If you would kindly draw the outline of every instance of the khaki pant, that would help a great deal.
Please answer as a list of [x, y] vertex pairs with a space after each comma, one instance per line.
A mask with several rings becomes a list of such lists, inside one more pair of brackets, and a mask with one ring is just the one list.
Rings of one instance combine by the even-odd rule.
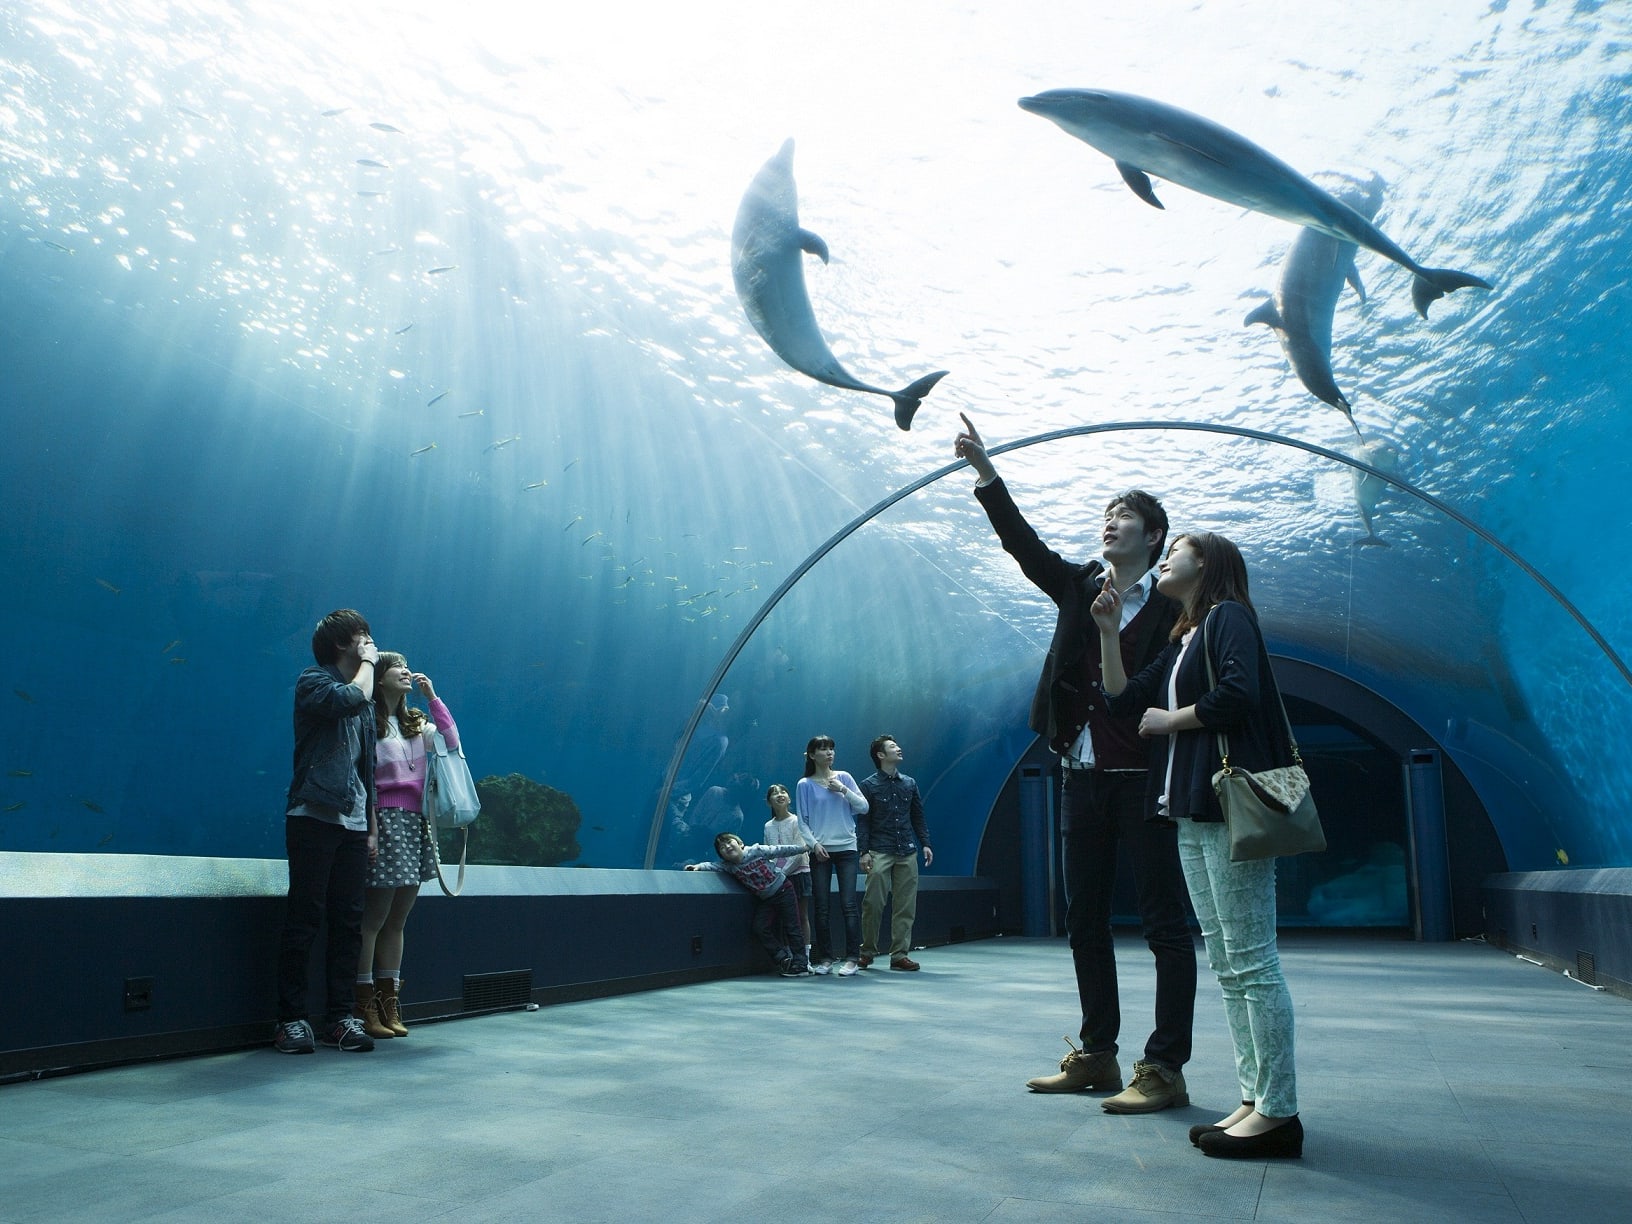
[[910, 951], [918, 890], [919, 868], [917, 854], [897, 855], [874, 851], [870, 857], [871, 865], [862, 907], [862, 954], [876, 957], [879, 930], [885, 901], [889, 897], [892, 910], [890, 956], [895, 959], [907, 956]]

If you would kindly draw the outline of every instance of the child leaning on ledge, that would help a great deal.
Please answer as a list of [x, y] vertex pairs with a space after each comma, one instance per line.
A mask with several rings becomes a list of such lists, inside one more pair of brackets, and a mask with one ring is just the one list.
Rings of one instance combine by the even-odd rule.
[[[780, 974], [785, 977], [804, 976], [809, 970], [799, 923], [794, 890], [787, 878], [783, 861], [795, 856], [788, 845], [745, 845], [735, 833], [721, 833], [715, 839], [714, 846], [721, 862], [688, 864], [685, 869], [722, 872], [730, 875], [753, 894], [755, 902], [752, 930], [771, 956]], [[820, 851], [819, 843], [806, 843], [806, 850]]]

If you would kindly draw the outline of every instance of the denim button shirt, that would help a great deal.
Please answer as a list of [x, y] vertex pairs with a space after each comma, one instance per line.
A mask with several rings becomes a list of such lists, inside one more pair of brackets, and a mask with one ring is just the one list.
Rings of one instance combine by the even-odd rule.
[[921, 799], [914, 779], [901, 773], [891, 776], [880, 771], [873, 774], [861, 783], [861, 791], [869, 803], [868, 812], [856, 816], [857, 844], [861, 850], [904, 856], [912, 855], [918, 847], [928, 847], [929, 843]]

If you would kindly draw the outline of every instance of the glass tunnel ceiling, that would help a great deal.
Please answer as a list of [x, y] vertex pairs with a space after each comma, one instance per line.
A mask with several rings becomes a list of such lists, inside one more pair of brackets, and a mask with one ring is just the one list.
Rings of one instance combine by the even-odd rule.
[[[948, 465], [960, 410], [996, 445], [1078, 427], [1131, 424], [1012, 450], [997, 463], [1043, 538], [1086, 560], [1108, 495], [1134, 484], [1162, 495], [1175, 526], [1224, 530], [1244, 547], [1270, 647], [1373, 688], [1433, 734], [1479, 789], [1514, 868], [1632, 862], [1624, 818], [1631, 690], [1608, 652], [1632, 655], [1624, 531], [1629, 475], [1627, 272], [1632, 19], [1616, 6], [1451, 3], [1377, 22], [1349, 4], [941, 7], [700, 5], [682, 14], [615, 4], [558, 17], [481, 4], [335, 13], [319, 6], [20, 4], [0, 16], [0, 326], [10, 371], [3, 385], [8, 757], [0, 790], [0, 850], [279, 856], [290, 690], [317, 615], [352, 603], [448, 697], [478, 774], [523, 774], [567, 793], [581, 812], [576, 863], [627, 867], [674, 857], [653, 819], [681, 735], [743, 628], [813, 552], [883, 499]], [[860, 777], [872, 733], [895, 731], [927, 795], [939, 870], [971, 872], [989, 805], [1030, 740], [1024, 717], [1053, 613], [997, 546], [962, 469], [928, 482], [846, 536], [791, 587], [726, 669], [676, 780], [746, 793], [798, 776], [804, 739], [825, 730]], [[1335, 314], [1332, 365], [1363, 437], [1295, 380], [1271, 332], [1242, 320], [1274, 288], [1295, 227], [1158, 181], [1162, 213], [1136, 199], [1106, 157], [1014, 105], [1022, 94], [1093, 85], [1159, 97], [1240, 130], [1305, 172], [1385, 180], [1379, 226], [1421, 261], [1490, 279], [1415, 315], [1404, 270], [1362, 251], [1365, 304], [1346, 290]], [[731, 284], [728, 233], [748, 180], [792, 136], [801, 221], [831, 248], [805, 269], [818, 319], [837, 357], [862, 380], [893, 387], [950, 369], [904, 434], [882, 398], [821, 387], [781, 364], [747, 323]], [[1353, 470], [1293, 442], [1371, 462], [1453, 508], [1532, 564], [1596, 628], [1609, 652], [1485, 538], [1394, 486], [1362, 517]], [[137, 733], [85, 740], [88, 707]], [[1236, 427], [1264, 438], [1151, 425]]]

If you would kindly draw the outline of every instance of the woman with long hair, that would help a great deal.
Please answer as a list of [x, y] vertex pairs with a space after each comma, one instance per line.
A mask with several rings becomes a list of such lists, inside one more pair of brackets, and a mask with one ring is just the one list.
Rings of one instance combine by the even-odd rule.
[[[411, 672], [403, 654], [381, 651], [376, 671], [375, 716], [377, 736], [376, 775], [379, 815], [379, 846], [366, 881], [362, 937], [355, 998], [366, 1031], [376, 1039], [407, 1036], [408, 1031], [400, 1016], [400, 991], [406, 922], [418, 896], [420, 884], [438, 875], [433, 840], [436, 834], [424, 814], [427, 751], [434, 731], [439, 731], [451, 749], [459, 746], [458, 728], [427, 674]], [[426, 700], [431, 716], [407, 703], [408, 694], [416, 687]]]
[[1103, 645], [1103, 688], [1113, 714], [1140, 717], [1139, 733], [1154, 740], [1147, 819], [1177, 822], [1180, 859], [1211, 967], [1220, 982], [1243, 1104], [1215, 1124], [1192, 1127], [1191, 1140], [1208, 1156], [1238, 1158], [1301, 1157], [1304, 1132], [1297, 1110], [1293, 1046], [1293, 1008], [1278, 956], [1274, 859], [1231, 862], [1227, 828], [1210, 780], [1221, 767], [1218, 734], [1226, 734], [1231, 764], [1253, 771], [1291, 764], [1291, 746], [1277, 687], [1248, 590], [1247, 568], [1237, 547], [1220, 534], [1197, 532], [1175, 537], [1160, 568], [1157, 589], [1178, 601], [1183, 609], [1165, 651], [1135, 677], [1126, 678], [1117, 641], [1121, 610], [1119, 593], [1108, 584], [1091, 606]]
[[[854, 975], [860, 967], [860, 909], [857, 892], [859, 860], [855, 816], [867, 810], [868, 802], [850, 773], [834, 769], [835, 741], [827, 735], [813, 736], [806, 745], [804, 775], [796, 785], [798, 813], [828, 856], [814, 855], [811, 864], [814, 957], [811, 969], [818, 974]], [[836, 873], [845, 928], [844, 960], [835, 967], [830, 924], [831, 883]]]

